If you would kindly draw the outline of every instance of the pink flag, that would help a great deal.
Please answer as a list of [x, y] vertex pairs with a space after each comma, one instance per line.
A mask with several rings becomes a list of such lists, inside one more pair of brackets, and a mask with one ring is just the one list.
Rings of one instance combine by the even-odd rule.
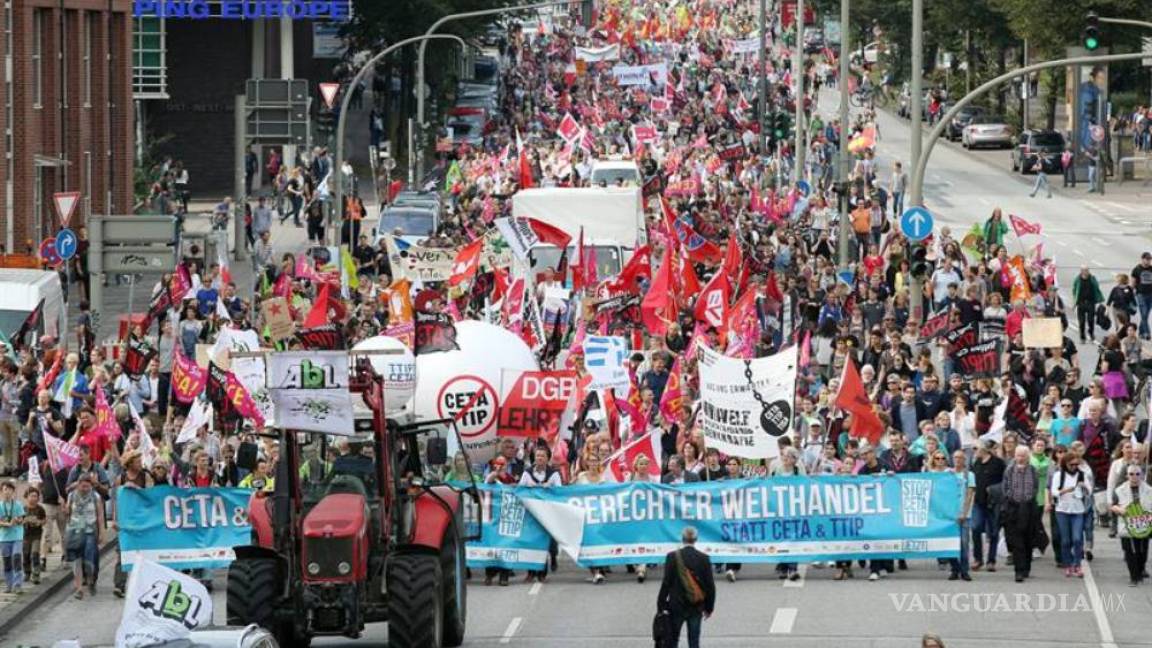
[[185, 403], [191, 403], [205, 388], [207, 377], [207, 372], [200, 368], [196, 363], [184, 356], [177, 345], [171, 378], [172, 392], [178, 402]]
[[810, 344], [811, 332], [806, 330], [804, 338], [801, 344], [798, 363], [799, 367], [805, 368], [809, 366], [810, 362]]
[[95, 389], [96, 394], [95, 403], [95, 413], [97, 421], [96, 430], [97, 434], [106, 438], [113, 443], [118, 442], [122, 435], [121, 430], [116, 420], [113, 412], [107, 402], [105, 394], [105, 390], [100, 386]]
[[78, 464], [80, 459], [80, 448], [72, 443], [66, 442], [46, 431], [43, 434], [50, 467], [53, 472], [68, 469]]
[[226, 394], [235, 412], [245, 419], [252, 419], [257, 428], [262, 428], [265, 422], [262, 412], [253, 400], [247, 389], [230, 370], [227, 374]]

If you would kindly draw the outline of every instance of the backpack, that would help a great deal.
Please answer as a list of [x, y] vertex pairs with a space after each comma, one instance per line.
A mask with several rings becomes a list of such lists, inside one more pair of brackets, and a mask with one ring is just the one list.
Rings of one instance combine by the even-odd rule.
[[675, 556], [677, 567], [677, 572], [685, 594], [685, 598], [688, 603], [693, 606], [697, 606], [702, 605], [706, 597], [703, 589], [696, 578], [692, 571], [687, 568], [683, 561], [681, 551], [676, 551]]

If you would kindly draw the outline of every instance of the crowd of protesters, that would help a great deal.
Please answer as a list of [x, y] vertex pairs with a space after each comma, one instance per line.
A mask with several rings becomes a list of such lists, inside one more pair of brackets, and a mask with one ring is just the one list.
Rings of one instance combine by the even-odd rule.
[[[756, 56], [732, 53], [733, 42], [748, 38], [758, 23], [751, 3], [695, 0], [658, 13], [642, 2], [606, 2], [591, 27], [561, 12], [548, 25], [513, 27], [501, 47], [502, 112], [492, 116], [481, 146], [462, 146], [441, 160], [448, 208], [425, 246], [459, 248], [493, 230], [517, 190], [531, 186], [586, 187], [592, 160], [635, 159], [645, 188], [647, 245], [636, 250], [619, 277], [600, 277], [573, 300], [608, 292], [638, 299], [586, 320], [578, 307], [534, 345], [543, 363], [584, 372], [576, 331], [597, 329], [633, 340], [628, 414], [622, 415], [594, 391], [581, 400], [572, 432], [544, 442], [501, 439], [498, 455], [475, 472], [486, 483], [546, 487], [608, 480], [608, 461], [623, 445], [653, 432], [662, 451], [634, 458], [627, 479], [648, 480], [653, 462], [663, 484], [787, 475], [839, 475], [952, 471], [962, 485], [962, 556], [942, 566], [957, 581], [1011, 562], [1018, 582], [1030, 576], [1033, 550], [1051, 548], [1067, 577], [1082, 576], [1082, 560], [1092, 560], [1096, 530], [1120, 537], [1133, 585], [1146, 578], [1147, 540], [1129, 531], [1123, 519], [1134, 503], [1152, 512], [1152, 492], [1146, 484], [1147, 424], [1133, 413], [1152, 304], [1152, 255], [1147, 255], [1105, 295], [1087, 267], [1069, 288], [1056, 285], [1054, 264], [1037, 252], [1014, 256], [1004, 244], [1010, 228], [997, 210], [959, 237], [941, 227], [921, 260], [895, 226], [908, 181], [899, 163], [880, 169], [874, 152], [879, 133], [868, 113], [845, 125], [816, 115], [815, 90], [835, 66], [830, 51], [807, 55], [802, 67], [811, 93], [804, 98], [807, 163], [794, 175], [794, 154], [786, 140], [767, 152], [756, 120]], [[237, 415], [200, 427], [179, 444], [190, 405], [172, 397], [174, 363], [217, 341], [222, 331], [253, 336], [268, 350], [308, 347], [309, 338], [274, 338], [261, 308], [269, 299], [284, 299], [301, 331], [331, 324], [338, 349], [410, 326], [416, 310], [487, 320], [486, 306], [507, 296], [508, 271], [487, 266], [457, 286], [427, 284], [417, 291], [381, 245], [356, 235], [348, 252], [353, 269], [330, 293], [325, 261], [271, 248], [269, 229], [306, 213], [324, 194], [332, 163], [322, 149], [291, 169], [272, 156], [264, 167], [277, 195], [251, 209], [255, 286], [237, 286], [226, 263], [191, 253], [153, 291], [149, 314], [112, 359], [94, 345], [90, 322], [82, 318], [69, 354], [56, 339], [14, 340], [0, 364], [0, 425], [8, 432], [3, 461], [30, 485], [19, 499], [12, 484], [0, 484], [0, 549], [8, 588], [18, 591], [25, 573], [34, 580], [57, 545], [74, 564], [76, 598], [97, 592], [100, 543], [115, 524], [116, 488], [235, 486], [271, 489], [280, 451]], [[792, 432], [780, 439], [780, 458], [765, 461], [728, 457], [709, 447], [697, 424], [699, 378], [693, 350], [702, 345], [748, 359], [800, 344], [802, 361]], [[976, 323], [980, 340], [1000, 340], [999, 373], [972, 379], [957, 371], [946, 337], [925, 335], [927, 321], [943, 316], [948, 331]], [[791, 115], [795, 98], [788, 42], [795, 30], [775, 24], [770, 40], [769, 101]], [[868, 440], [836, 400], [847, 367], [856, 370], [884, 431]], [[696, 309], [697, 296], [718, 273], [731, 273], [730, 320], [718, 328]], [[1024, 346], [1022, 321], [1033, 316], [1063, 321], [1062, 344], [1045, 349]], [[667, 79], [644, 86], [619, 87], [611, 67], [667, 62]], [[156, 201], [186, 202], [187, 174], [174, 164], [158, 183]], [[846, 216], [831, 180], [841, 145], [853, 154]], [[1070, 330], [1075, 307], [1081, 341], [1103, 337], [1099, 363], [1084, 367]], [[617, 44], [618, 58], [573, 65], [574, 48], [600, 49]], [[850, 218], [849, 271], [838, 268], [839, 219]], [[866, 565], [872, 581], [906, 567], [904, 561], [874, 561]], [[566, 142], [556, 132], [565, 114], [576, 119], [584, 136]], [[544, 281], [568, 282], [574, 267], [536, 268]], [[656, 271], [674, 258], [676, 282], [654, 289]], [[922, 277], [924, 314], [913, 311], [911, 290]], [[690, 195], [662, 195], [651, 187], [682, 186], [694, 182]], [[837, 580], [855, 577], [852, 562], [830, 564]], [[778, 578], [800, 579], [796, 564], [781, 564]], [[300, 468], [327, 474], [329, 456]], [[491, 570], [485, 581], [508, 584], [507, 570]], [[640, 124], [655, 126], [655, 139], [637, 140]], [[716, 566], [733, 582], [740, 564]], [[679, 403], [666, 387], [678, 370]], [[610, 570], [593, 569], [590, 582], [604, 583]], [[466, 476], [461, 455], [452, 468], [455, 478]], [[643, 582], [649, 565], [627, 568]], [[337, 447], [339, 455], [363, 451], [355, 444]], [[323, 241], [322, 212], [318, 224], [310, 241]], [[61, 446], [78, 454], [64, 461]], [[1002, 534], [1010, 555], [999, 554]]]

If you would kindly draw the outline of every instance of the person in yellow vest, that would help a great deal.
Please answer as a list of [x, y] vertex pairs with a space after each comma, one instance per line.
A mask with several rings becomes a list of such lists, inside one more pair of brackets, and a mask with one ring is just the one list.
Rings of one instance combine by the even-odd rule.
[[267, 460], [263, 459], [259, 459], [256, 464], [255, 469], [243, 478], [237, 486], [241, 488], [251, 488], [257, 490], [272, 491], [274, 487], [274, 478], [269, 473], [269, 465]]

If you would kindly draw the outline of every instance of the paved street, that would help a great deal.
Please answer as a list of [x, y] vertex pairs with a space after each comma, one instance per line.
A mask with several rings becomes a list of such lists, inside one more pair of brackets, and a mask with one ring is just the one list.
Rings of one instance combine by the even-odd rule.
[[[1096, 558], [1082, 580], [1066, 579], [1047, 556], [1034, 564], [1032, 580], [1023, 585], [1014, 584], [1010, 567], [993, 574], [977, 572], [972, 583], [948, 582], [932, 561], [912, 561], [908, 570], [878, 582], [866, 582], [858, 568], [856, 581], [832, 581], [833, 569], [802, 568], [805, 578], [796, 582], [777, 581], [770, 566], [747, 567], [736, 584], [718, 583], [717, 613], [704, 624], [707, 646], [849, 646], [853, 648], [916, 646], [922, 632], [939, 632], [951, 646], [1057, 646], [1071, 648], [1152, 646], [1145, 622], [1152, 610], [1152, 587], [1128, 588], [1118, 544], [1098, 529]], [[649, 634], [659, 583], [659, 569], [642, 586], [618, 569], [603, 586], [592, 586], [575, 566], [564, 561], [559, 572], [542, 585], [512, 584], [509, 588], [486, 587], [474, 581], [469, 592], [468, 646], [510, 645], [539, 648], [588, 645], [591, 641], [606, 640], [615, 646], [639, 647], [652, 645]], [[106, 589], [98, 597], [78, 602], [63, 592], [28, 616], [9, 636], [0, 637], [3, 646], [48, 646], [60, 638], [82, 638], [85, 646], [112, 642], [122, 606]], [[385, 646], [385, 626], [373, 625], [362, 640], [326, 639], [314, 641], [316, 646]], [[216, 577], [216, 622], [224, 623], [223, 573]], [[106, 564], [101, 580], [110, 583], [112, 566]]]

